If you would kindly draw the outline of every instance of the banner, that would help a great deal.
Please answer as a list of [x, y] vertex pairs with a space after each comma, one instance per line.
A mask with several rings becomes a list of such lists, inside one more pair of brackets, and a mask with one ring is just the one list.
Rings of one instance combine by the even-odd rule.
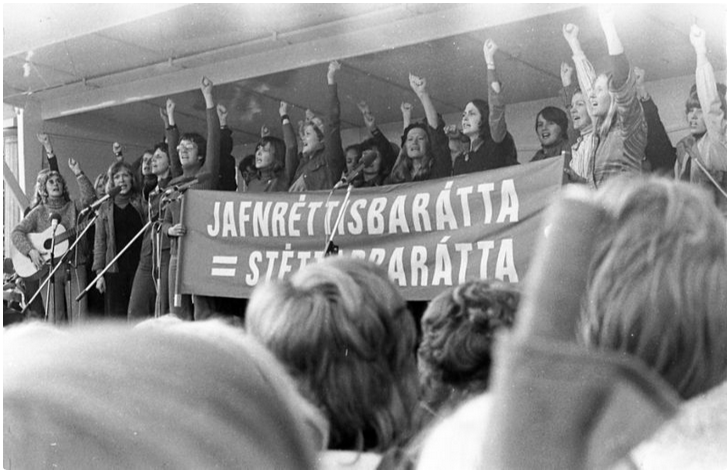
[[255, 285], [267, 280], [280, 279], [323, 257], [329, 240], [339, 247], [339, 254], [369, 259], [387, 268], [391, 278], [408, 300], [429, 300], [446, 288], [473, 278], [496, 278], [511, 282], [519, 282], [527, 271], [540, 226], [540, 215], [562, 185], [563, 159], [553, 158], [533, 163], [443, 179], [371, 188], [301, 193], [243, 193], [191, 190], [184, 196], [182, 218], [187, 234], [180, 239], [178, 283], [179, 293], [242, 298], [249, 297]]

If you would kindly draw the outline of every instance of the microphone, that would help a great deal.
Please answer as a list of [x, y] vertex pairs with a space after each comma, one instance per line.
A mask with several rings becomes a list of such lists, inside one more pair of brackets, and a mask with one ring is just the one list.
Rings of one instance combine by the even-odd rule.
[[57, 213], [51, 213], [50, 217], [52, 234], [55, 235], [55, 233], [57, 229], [57, 227], [61, 220], [61, 215]]
[[365, 152], [360, 160], [358, 165], [352, 171], [347, 174], [335, 185], [333, 189], [338, 189], [348, 185], [352, 181], [361, 174], [363, 170], [374, 162], [378, 156], [377, 152]]
[[203, 173], [195, 176], [194, 179], [186, 181], [187, 182], [177, 184], [172, 187], [165, 189], [162, 195], [162, 199], [169, 199], [172, 194], [177, 193], [183, 193], [194, 185], [204, 183], [212, 179], [213, 178], [212, 174], [208, 173]]
[[100, 206], [106, 201], [118, 195], [121, 191], [121, 187], [115, 186], [110, 189], [106, 194], [106, 195], [85, 208], [79, 213], [79, 217], [85, 216], [88, 213], [94, 210]]

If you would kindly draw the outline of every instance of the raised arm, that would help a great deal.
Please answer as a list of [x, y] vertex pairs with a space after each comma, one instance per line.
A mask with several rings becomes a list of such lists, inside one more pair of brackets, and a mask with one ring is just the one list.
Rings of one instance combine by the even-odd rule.
[[[173, 178], [182, 175], [182, 169], [177, 148], [179, 141], [180, 133], [176, 125], [174, 113], [176, 105], [174, 101], [168, 98], [166, 101], [166, 115], [160, 108], [160, 113], [165, 124], [165, 135], [168, 147], [168, 154], [170, 162], [170, 172]], [[167, 119], [165, 121], [165, 115]]]
[[339, 179], [346, 167], [345, 155], [343, 151], [340, 130], [341, 125], [340, 118], [340, 102], [338, 96], [337, 84], [335, 78], [336, 72], [342, 67], [338, 61], [330, 61], [327, 76], [329, 98], [328, 117], [328, 122], [324, 130], [324, 140], [326, 149], [325, 154], [331, 177], [331, 181], [335, 182]]
[[403, 126], [403, 131], [407, 129], [411, 123], [411, 116], [413, 105], [407, 102], [402, 102], [400, 108], [402, 114]]
[[366, 102], [362, 101], [357, 104], [362, 114], [363, 119], [367, 128], [369, 131], [382, 158], [382, 162], [392, 162], [396, 159], [396, 157], [391, 144], [378, 127], [377, 128], [375, 117], [371, 112]]
[[567, 24], [563, 26], [562, 32], [571, 49], [579, 86], [584, 96], [587, 97], [591, 94], [596, 74], [592, 65], [585, 56], [580, 44], [578, 37], [579, 29], [575, 24]]
[[438, 116], [437, 111], [431, 99], [427, 90], [427, 83], [425, 78], [421, 78], [410, 73], [409, 75], [410, 86], [419, 99], [424, 109], [428, 124], [432, 129], [436, 129], [438, 126]]
[[279, 108], [283, 137], [286, 149], [285, 162], [285, 173], [287, 184], [290, 186], [298, 166], [298, 154], [297, 137], [288, 113], [289, 111], [289, 104], [281, 100]]
[[75, 159], [71, 158], [68, 162], [68, 166], [74, 174], [78, 183], [81, 197], [76, 204], [77, 209], [80, 209], [93, 202], [96, 198], [95, 190], [92, 183], [82, 170], [79, 163]]
[[227, 191], [235, 191], [236, 186], [235, 179], [235, 160], [232, 154], [234, 144], [232, 135], [232, 131], [227, 125], [228, 110], [223, 104], [217, 104], [216, 110], [220, 124], [220, 180], [221, 186], [219, 189]]
[[[568, 62], [562, 62], [560, 72], [562, 84], [562, 99], [567, 113], [571, 110], [573, 97], [579, 89], [573, 81], [573, 75], [574, 69]], [[569, 124], [567, 132], [569, 138], [569, 142], [573, 145], [577, 140], [580, 134], [581, 133], [574, 128], [573, 120], [569, 116]]]
[[45, 151], [50, 170], [53, 171], [59, 172], [59, 168], [56, 157], [53, 150], [49, 135], [44, 133], [41, 133], [36, 136], [43, 146]]
[[645, 71], [639, 67], [634, 67], [637, 95], [641, 103], [647, 125], [647, 145], [645, 149], [645, 154], [651, 165], [651, 171], [671, 171], [674, 167], [676, 156], [676, 152], [661, 120], [657, 106], [651, 98], [644, 83]]
[[696, 51], [696, 88], [706, 127], [707, 143], [701, 146], [701, 157], [709, 170], [726, 170], [727, 163], [726, 138], [726, 117], [721, 107], [721, 101], [719, 96], [713, 68], [707, 57], [706, 36], [705, 31], [696, 25], [692, 25], [690, 33], [690, 41]]
[[220, 181], [219, 177], [220, 171], [220, 123], [213, 95], [213, 83], [209, 78], [203, 77], [201, 85], [201, 89], [206, 105], [207, 129], [207, 144], [205, 161], [198, 173], [208, 173], [214, 177], [214, 182], [208, 186], [212, 189], [220, 189]]
[[498, 48], [497, 44], [491, 39], [487, 39], [484, 43], [483, 49], [485, 61], [487, 66], [488, 88], [489, 112], [489, 124], [491, 136], [494, 142], [499, 143], [503, 141], [507, 134], [507, 128], [505, 118], [505, 105], [502, 100], [501, 93], [501, 85], [497, 73], [494, 60], [495, 53]]
[[630, 66], [624, 54], [624, 49], [615, 27], [613, 10], [609, 8], [600, 8], [599, 13], [599, 19], [607, 44], [609, 55], [612, 62], [612, 71], [613, 75], [610, 87], [615, 90], [621, 88], [627, 81], [630, 71]]

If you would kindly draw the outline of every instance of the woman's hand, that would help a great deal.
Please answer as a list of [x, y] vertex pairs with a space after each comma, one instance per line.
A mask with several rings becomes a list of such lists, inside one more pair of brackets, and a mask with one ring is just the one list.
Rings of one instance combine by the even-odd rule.
[[291, 192], [304, 192], [307, 190], [303, 175], [301, 175], [290, 187], [288, 191]]
[[579, 28], [574, 24], [570, 23], [563, 26], [562, 31], [563, 35], [569, 45], [578, 45], [579, 43], [578, 36], [579, 32]]
[[492, 39], [488, 38], [484, 43], [483, 49], [485, 60], [488, 65], [494, 64], [494, 57], [495, 53], [498, 49], [497, 45]]
[[221, 127], [227, 125], [226, 121], [228, 116], [228, 112], [227, 108], [223, 105], [218, 103], [216, 108]]
[[51, 154], [53, 151], [49, 136], [48, 134], [44, 133], [38, 133], [37, 137], [39, 141], [43, 146], [46, 152], [46, 153]]
[[31, 249], [28, 254], [29, 257], [36, 269], [39, 270], [41, 269], [44, 263], [39, 251], [36, 249]]
[[74, 175], [79, 176], [82, 172], [80, 165], [75, 159], [71, 158], [68, 161], [68, 165], [74, 174]]
[[409, 78], [410, 85], [412, 89], [417, 95], [418, 97], [427, 94], [426, 87], [427, 83], [425, 78], [421, 78], [410, 73]]
[[159, 108], [159, 114], [166, 128], [170, 126], [169, 121], [166, 110], [164, 108], [160, 107]]
[[283, 101], [281, 101], [279, 107], [279, 115], [282, 117], [288, 114], [289, 106], [289, 104], [287, 102]]
[[180, 237], [184, 236], [186, 232], [186, 228], [180, 223], [174, 225], [168, 229], [168, 236], [173, 237]]
[[117, 158], [117, 162], [123, 160], [123, 150], [121, 144], [115, 141], [112, 145], [112, 150], [114, 154]]
[[327, 79], [329, 84], [331, 84], [335, 83], [335, 75], [338, 70], [340, 70], [341, 66], [341, 65], [338, 61], [334, 60], [329, 63], [329, 66], [327, 74]]
[[562, 84], [563, 87], [567, 87], [572, 84], [572, 80], [574, 69], [568, 62], [562, 62], [560, 72]]
[[706, 32], [701, 28], [695, 24], [692, 24], [690, 31], [690, 41], [695, 50], [697, 55], [703, 55], [707, 54], [706, 39]]
[[97, 280], [96, 284], [96, 288], [100, 293], [104, 293], [106, 291], [105, 280], [103, 276], [102, 276]]

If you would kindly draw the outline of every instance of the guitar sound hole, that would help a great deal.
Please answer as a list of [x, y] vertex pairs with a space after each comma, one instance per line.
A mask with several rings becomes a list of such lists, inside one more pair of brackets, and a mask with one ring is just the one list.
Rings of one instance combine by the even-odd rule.
[[46, 239], [43, 244], [44, 249], [46, 250], [50, 250], [51, 246], [51, 239]]

